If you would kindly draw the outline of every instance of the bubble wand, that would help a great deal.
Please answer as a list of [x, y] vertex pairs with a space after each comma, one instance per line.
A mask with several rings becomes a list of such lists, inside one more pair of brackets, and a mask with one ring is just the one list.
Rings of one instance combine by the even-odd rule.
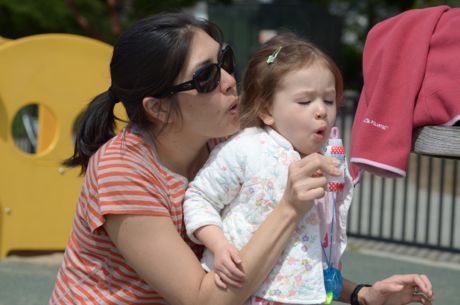
[[[339, 298], [342, 288], [342, 276], [340, 270], [332, 266], [333, 231], [335, 218], [335, 194], [331, 194], [332, 202], [331, 208], [332, 218], [329, 237], [330, 237], [330, 242], [327, 238], [327, 234], [326, 232], [325, 244], [322, 245], [323, 254], [326, 260], [326, 268], [323, 270], [324, 282], [326, 293], [326, 297], [325, 304], [331, 304], [332, 300], [336, 300]], [[328, 144], [325, 148], [324, 155], [332, 157], [340, 161], [340, 169], [342, 173], [340, 176], [327, 176], [327, 191], [333, 193], [343, 191], [345, 184], [345, 149], [339, 136], [339, 132], [337, 127], [333, 127], [331, 131], [331, 137]], [[329, 258], [326, 253], [325, 248], [329, 247]]]

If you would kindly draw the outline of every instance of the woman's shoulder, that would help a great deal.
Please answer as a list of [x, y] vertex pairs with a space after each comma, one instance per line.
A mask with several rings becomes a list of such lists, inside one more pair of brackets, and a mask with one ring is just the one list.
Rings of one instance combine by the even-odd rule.
[[125, 127], [117, 134], [110, 140], [103, 145], [107, 147], [105, 148], [118, 149], [123, 152], [126, 152], [133, 148], [145, 145], [145, 142], [141, 133], [138, 131], [132, 128]]
[[97, 170], [99, 172], [104, 172], [108, 174], [112, 172], [118, 175], [121, 170], [132, 175], [147, 176], [151, 177], [156, 176], [161, 176], [162, 174], [156, 157], [152, 150], [144, 140], [142, 134], [130, 128], [125, 128], [119, 132], [116, 136], [103, 145], [93, 157], [93, 165]]

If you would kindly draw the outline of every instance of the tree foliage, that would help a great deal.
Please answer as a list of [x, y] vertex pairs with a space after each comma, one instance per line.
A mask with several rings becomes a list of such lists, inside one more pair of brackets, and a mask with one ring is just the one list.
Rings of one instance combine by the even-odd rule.
[[[199, 0], [19, 0], [0, 0], [0, 35], [9, 38], [17, 38], [38, 33], [57, 32], [72, 33], [85, 35], [108, 42], [113, 42], [122, 30], [128, 26], [134, 21], [146, 16], [166, 10], [170, 11], [193, 6]], [[455, 7], [460, 6], [460, 0], [408, 0], [404, 1], [394, 0], [313, 0], [322, 5], [327, 6], [332, 13], [342, 16], [347, 20], [347, 30], [357, 36], [357, 41], [362, 43], [367, 32], [373, 25], [383, 19], [408, 9], [445, 4]], [[208, 4], [232, 4], [234, 0], [208, 0]], [[361, 24], [363, 15], [366, 20], [366, 24]]]
[[[123, 29], [142, 17], [164, 11], [177, 10], [195, 5], [199, 0], [19, 0], [0, 0], [0, 36], [13, 39], [34, 34], [54, 32], [78, 34], [88, 36], [110, 43], [114, 42]], [[420, 8], [445, 4], [454, 7], [460, 7], [460, 0], [407, 0], [403, 1], [395, 0], [298, 0], [294, 2], [309, 1], [314, 1], [326, 7], [330, 13], [340, 16], [344, 20], [342, 58], [342, 69], [347, 78], [348, 86], [359, 88], [361, 81], [361, 61], [362, 51], [367, 33], [374, 25], [382, 20], [412, 8]], [[208, 0], [208, 4], [232, 4], [234, 0]], [[283, 2], [286, 0], [277, 0]]]
[[[195, 4], [198, 0], [168, 0], [164, 1], [154, 0], [20, 0], [0, 0], [0, 35], [9, 38], [17, 38], [34, 34], [52, 32], [74, 33], [88, 36], [108, 42], [113, 42], [123, 29], [129, 26], [132, 22], [145, 16], [167, 10], [169, 11], [191, 6]], [[225, 3], [229, 1], [218, 1]]]

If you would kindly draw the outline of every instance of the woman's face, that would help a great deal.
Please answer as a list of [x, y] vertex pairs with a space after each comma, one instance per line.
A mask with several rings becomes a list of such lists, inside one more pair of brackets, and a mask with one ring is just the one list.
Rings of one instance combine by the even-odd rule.
[[307, 155], [315, 152], [319, 152], [326, 142], [329, 136], [332, 127], [334, 126], [336, 117], [336, 99], [335, 80], [332, 72], [323, 65], [315, 63], [296, 70], [288, 72], [280, 81], [274, 95], [273, 103], [269, 110], [269, 114], [263, 119], [264, 123], [271, 126], [287, 139], [301, 155]]
[[[236, 87], [236, 82], [233, 76], [229, 74], [223, 69], [221, 69], [221, 77], [219, 85], [213, 91], [206, 93], [200, 93], [195, 90], [184, 91], [176, 93], [182, 115], [181, 132], [185, 132], [191, 136], [196, 135], [201, 136], [207, 139], [221, 137], [233, 134], [239, 129], [239, 100]], [[186, 61], [184, 68], [176, 81], [177, 84], [191, 80], [194, 73], [206, 63], [217, 63], [220, 50], [220, 45], [205, 32], [202, 30], [196, 30], [190, 46], [190, 52]]]

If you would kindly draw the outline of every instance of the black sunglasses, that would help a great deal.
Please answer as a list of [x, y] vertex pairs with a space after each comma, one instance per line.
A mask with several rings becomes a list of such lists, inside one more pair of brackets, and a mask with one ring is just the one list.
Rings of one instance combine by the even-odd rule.
[[176, 85], [168, 89], [161, 93], [156, 95], [157, 98], [164, 98], [173, 95], [178, 92], [196, 89], [200, 93], [205, 93], [213, 91], [219, 84], [221, 76], [221, 68], [230, 74], [234, 74], [235, 63], [234, 54], [232, 48], [228, 45], [223, 49], [221, 50], [218, 63], [209, 63], [198, 69], [193, 75], [192, 80]]

